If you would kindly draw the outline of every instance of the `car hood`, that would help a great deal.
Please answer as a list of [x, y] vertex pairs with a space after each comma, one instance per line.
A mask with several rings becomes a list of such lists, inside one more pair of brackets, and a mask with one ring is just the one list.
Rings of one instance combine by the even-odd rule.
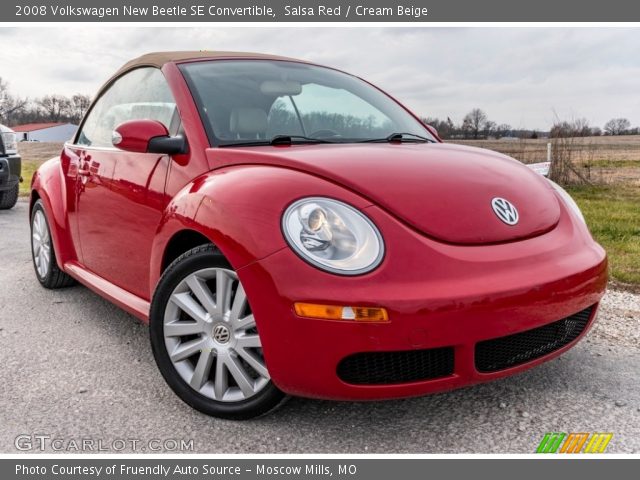
[[[243, 164], [268, 164], [304, 171], [340, 184], [365, 197], [423, 234], [448, 243], [470, 245], [488, 244], [515, 241], [542, 234], [554, 228], [560, 218], [560, 205], [547, 180], [512, 158], [488, 150], [449, 144], [356, 144], [334, 145], [322, 144], [266, 147], [222, 148], [208, 149], [207, 154], [213, 168]], [[519, 219], [517, 225], [508, 225], [499, 219], [492, 207], [492, 200], [497, 197], [507, 200], [518, 209]]]

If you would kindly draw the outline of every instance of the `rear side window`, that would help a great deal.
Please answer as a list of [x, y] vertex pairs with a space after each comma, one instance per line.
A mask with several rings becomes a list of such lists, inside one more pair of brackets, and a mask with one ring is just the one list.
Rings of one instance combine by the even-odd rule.
[[97, 101], [89, 113], [77, 138], [77, 144], [81, 145], [99, 147], [112, 147], [111, 138], [113, 130], [122, 123], [129, 120], [135, 120], [148, 119], [160, 121], [170, 130], [176, 115], [176, 105], [165, 79], [160, 70], [153, 68], [139, 68], [128, 73], [116, 80]]

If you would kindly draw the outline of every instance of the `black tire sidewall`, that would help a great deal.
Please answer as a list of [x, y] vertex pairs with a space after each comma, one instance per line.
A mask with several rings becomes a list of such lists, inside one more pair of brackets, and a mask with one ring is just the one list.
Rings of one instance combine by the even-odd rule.
[[151, 347], [157, 365], [162, 375], [169, 386], [182, 400], [193, 408], [208, 415], [227, 419], [240, 420], [253, 418], [264, 414], [276, 408], [284, 399], [285, 395], [271, 382], [257, 394], [248, 399], [234, 403], [216, 401], [202, 395], [191, 388], [180, 376], [175, 369], [166, 349], [163, 332], [165, 308], [174, 289], [185, 277], [196, 271], [206, 268], [224, 268], [233, 270], [224, 257], [211, 246], [202, 246], [194, 249], [179, 258], [171, 265], [167, 269], [158, 283], [151, 305], [149, 320]]
[[16, 204], [18, 200], [19, 194], [19, 186], [17, 183], [12, 189], [4, 191], [5, 192], [0, 192], [0, 209], [7, 210], [13, 208]]

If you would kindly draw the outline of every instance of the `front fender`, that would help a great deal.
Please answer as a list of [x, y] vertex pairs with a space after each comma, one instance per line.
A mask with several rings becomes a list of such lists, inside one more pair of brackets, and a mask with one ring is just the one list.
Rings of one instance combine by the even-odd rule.
[[59, 157], [55, 157], [46, 161], [37, 169], [32, 178], [30, 200], [29, 219], [37, 196], [41, 199], [48, 219], [50, 231], [56, 255], [56, 260], [59, 268], [63, 271], [63, 265], [68, 261], [77, 259], [77, 255], [71, 239], [70, 225], [67, 214], [67, 203], [66, 188]]
[[343, 187], [307, 173], [287, 168], [259, 165], [239, 165], [215, 170], [202, 175], [186, 186], [176, 195], [167, 207], [152, 247], [150, 282], [150, 291], [154, 291], [161, 273], [163, 256], [169, 242], [173, 236], [185, 229], [197, 231], [206, 237], [219, 249], [236, 271], [252, 263], [266, 257], [287, 246], [281, 230], [281, 218], [287, 206], [298, 199], [309, 196], [322, 196], [339, 199], [361, 210], [371, 203]]

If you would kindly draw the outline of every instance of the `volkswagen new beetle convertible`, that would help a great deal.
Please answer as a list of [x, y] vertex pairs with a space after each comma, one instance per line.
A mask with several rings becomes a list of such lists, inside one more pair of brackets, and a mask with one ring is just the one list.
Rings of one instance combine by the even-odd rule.
[[591, 236], [578, 207], [564, 190], [515, 160], [487, 150], [442, 143], [437, 133], [387, 94], [355, 76], [299, 60], [249, 53], [176, 52], [148, 54], [127, 64], [108, 81], [97, 96], [77, 132], [58, 157], [45, 162], [33, 176], [30, 209], [33, 259], [37, 278], [47, 288], [64, 287], [78, 281], [149, 324], [152, 349], [162, 376], [181, 399], [202, 412], [224, 418], [245, 419], [271, 411], [289, 395], [339, 400], [375, 400], [421, 395], [511, 375], [550, 359], [572, 347], [590, 329], [606, 286], [606, 254]]

